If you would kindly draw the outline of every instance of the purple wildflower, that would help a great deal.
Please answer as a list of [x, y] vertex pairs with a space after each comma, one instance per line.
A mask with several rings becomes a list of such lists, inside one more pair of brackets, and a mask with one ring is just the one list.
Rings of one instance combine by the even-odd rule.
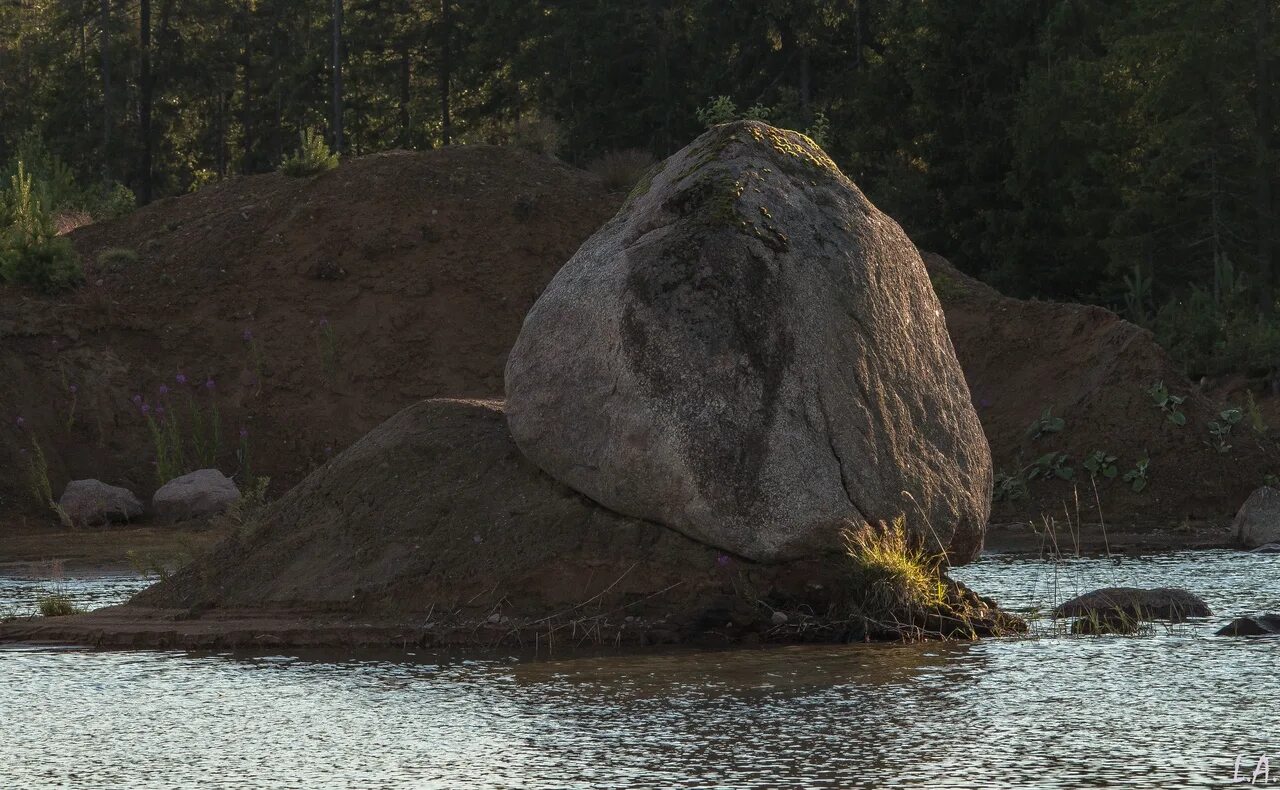
[[165, 413], [165, 409], [162, 404], [158, 404], [155, 408], [155, 412], [158, 417], [162, 417]]
[[729, 555], [722, 554], [718, 556], [716, 561], [718, 566], [723, 567], [727, 567], [731, 561]]
[[254, 336], [252, 330], [249, 328], [244, 328], [242, 335], [242, 339], [246, 342], [252, 342]]
[[140, 406], [144, 400], [140, 394], [136, 394], [130, 399], [135, 405]]
[[175, 379], [178, 384], [182, 385], [187, 383], [187, 377], [183, 373], [179, 372], [176, 376]]
[[239, 430], [239, 438], [243, 440], [247, 439], [249, 435], [248, 429], [242, 426]]
[[319, 327], [322, 329], [329, 327], [329, 320], [323, 317], [319, 319]]
[[206, 379], [205, 385], [204, 385], [206, 389], [211, 391], [215, 389], [216, 386], [214, 381], [211, 377]]
[[17, 416], [15, 422], [16, 426], [20, 429], [24, 427], [25, 423], [25, 419], [21, 416]]
[[161, 397], [165, 396], [169, 393], [169, 389], [167, 385], [161, 384], [158, 391]]
[[70, 384], [68, 389], [69, 389], [70, 394], [74, 395], [78, 392], [78, 388], [76, 384]]
[[151, 411], [151, 406], [147, 403], [143, 403], [140, 408], [143, 415], [149, 415]]

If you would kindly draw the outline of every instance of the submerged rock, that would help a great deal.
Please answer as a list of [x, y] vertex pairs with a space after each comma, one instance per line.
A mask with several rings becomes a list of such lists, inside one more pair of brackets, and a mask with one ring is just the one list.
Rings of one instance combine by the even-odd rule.
[[168, 521], [174, 521], [212, 516], [223, 512], [240, 498], [240, 493], [234, 482], [216, 469], [203, 469], [175, 478], [156, 491], [152, 499], [153, 509], [158, 518]]
[[1264, 615], [1250, 616], [1238, 618], [1215, 633], [1219, 636], [1280, 636], [1280, 615], [1272, 614], [1264, 614]]
[[1253, 548], [1272, 543], [1280, 543], [1280, 490], [1266, 486], [1255, 489], [1238, 511], [1233, 526], [1238, 542], [1246, 548]]
[[1179, 622], [1189, 617], [1203, 617], [1213, 615], [1208, 605], [1199, 597], [1185, 590], [1176, 588], [1162, 588], [1146, 589], [1127, 587], [1102, 588], [1062, 603], [1054, 611], [1054, 617], [1086, 617], [1101, 621], [1122, 622], [1129, 620], [1168, 620]]
[[1280, 543], [1269, 543], [1250, 550], [1250, 553], [1271, 554], [1276, 553], [1280, 553]]
[[670, 526], [698, 540], [755, 561], [777, 561], [838, 549], [842, 527], [905, 517], [911, 535], [958, 564], [972, 559], [981, 547], [993, 480], [989, 451], [922, 259], [899, 225], [876, 209], [815, 144], [801, 135], [752, 121], [716, 126], [666, 161], [560, 271], [531, 310], [507, 362], [507, 418], [519, 449], [549, 474], [615, 511]]
[[143, 503], [128, 489], [106, 484], [96, 479], [73, 480], [68, 483], [58, 503], [72, 524], [84, 526], [105, 524], [111, 522], [129, 521], [142, 515], [144, 511]]

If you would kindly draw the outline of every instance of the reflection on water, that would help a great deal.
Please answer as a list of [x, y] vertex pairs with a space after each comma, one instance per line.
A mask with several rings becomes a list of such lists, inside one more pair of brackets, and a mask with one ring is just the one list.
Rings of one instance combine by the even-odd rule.
[[[428, 655], [288, 656], [133, 653], [11, 648], [0, 653], [0, 786], [188, 786], [582, 788], [613, 787], [951, 787], [1210, 786], [1228, 784], [1238, 754], [1268, 754], [1280, 766], [1280, 640], [1235, 640], [1210, 637], [1214, 623], [1255, 610], [1280, 611], [1280, 558], [1204, 551], [1112, 565], [1084, 560], [1057, 570], [1060, 596], [1097, 586], [1120, 583], [1181, 585], [1200, 593], [1221, 616], [1202, 626], [1149, 637], [1053, 638], [923, 646], [867, 645], [631, 655], [596, 654], [545, 660], [503, 655], [472, 661]], [[992, 557], [958, 573], [981, 591], [1020, 607], [1051, 605], [1053, 565]]]

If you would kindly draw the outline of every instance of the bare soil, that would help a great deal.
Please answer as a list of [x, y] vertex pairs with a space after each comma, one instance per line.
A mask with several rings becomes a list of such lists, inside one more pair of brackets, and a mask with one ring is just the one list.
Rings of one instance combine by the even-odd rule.
[[[526, 311], [552, 276], [621, 200], [586, 172], [512, 148], [468, 146], [424, 153], [394, 152], [344, 161], [337, 170], [306, 180], [272, 174], [240, 178], [151, 205], [122, 220], [85, 226], [70, 236], [86, 264], [88, 283], [77, 292], [52, 299], [0, 286], [0, 470], [0, 529], [26, 518], [56, 525], [31, 494], [25, 472], [34, 438], [44, 451], [55, 498], [69, 479], [91, 477], [149, 496], [158, 485], [153, 441], [135, 394], [153, 410], [166, 405], [171, 416], [186, 414], [191, 397], [207, 415], [216, 404], [223, 430], [216, 465], [241, 481], [247, 476], [239, 434], [245, 428], [251, 474], [269, 476], [276, 495], [404, 406], [428, 396], [500, 396], [505, 359]], [[128, 248], [141, 256], [137, 263], [106, 263], [109, 248]]]
[[[1008, 298], [959, 272], [940, 256], [924, 255], [946, 315], [948, 328], [991, 448], [996, 472], [1030, 478], [1035, 462], [1049, 453], [1065, 453], [1064, 467], [1072, 469], [1072, 480], [1052, 475], [1027, 480], [1026, 496], [998, 498], [993, 507], [992, 522], [1055, 520], [1058, 533], [1068, 532], [1066, 524], [1109, 524], [1113, 531], [1163, 532], [1176, 544], [1201, 521], [1211, 532], [1230, 522], [1243, 500], [1271, 474], [1280, 474], [1280, 445], [1266, 432], [1254, 432], [1247, 418], [1234, 427], [1221, 452], [1208, 427], [1227, 405], [1186, 379], [1150, 333], [1099, 307]], [[1160, 381], [1172, 393], [1187, 398], [1178, 408], [1186, 417], [1185, 425], [1177, 425], [1154, 402], [1149, 389]], [[1098, 449], [1116, 458], [1114, 478], [1088, 472], [1082, 463]], [[1065, 422], [1061, 430], [1034, 437], [1031, 428], [1047, 410]], [[1149, 458], [1146, 487], [1140, 491], [1123, 478], [1143, 457]]]

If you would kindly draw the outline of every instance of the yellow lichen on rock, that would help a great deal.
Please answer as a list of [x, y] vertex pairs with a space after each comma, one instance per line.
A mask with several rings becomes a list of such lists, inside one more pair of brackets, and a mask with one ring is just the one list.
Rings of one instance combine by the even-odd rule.
[[783, 155], [799, 159], [817, 168], [828, 171], [836, 175], [840, 174], [838, 167], [822, 149], [808, 137], [798, 132], [781, 130], [764, 124], [753, 124], [748, 128], [756, 141], [766, 143]]

